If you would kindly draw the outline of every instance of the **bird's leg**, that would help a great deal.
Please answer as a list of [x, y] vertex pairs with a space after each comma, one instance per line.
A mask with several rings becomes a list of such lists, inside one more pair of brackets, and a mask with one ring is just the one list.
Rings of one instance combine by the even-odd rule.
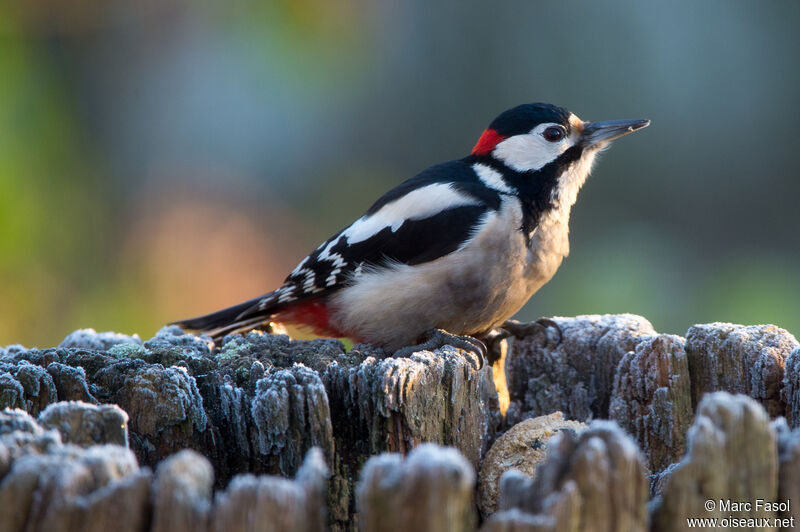
[[482, 369], [487, 352], [487, 348], [482, 341], [470, 336], [463, 336], [455, 335], [441, 329], [431, 329], [420, 337], [425, 340], [417, 345], [404, 347], [396, 351], [392, 356], [396, 358], [399, 357], [409, 357], [414, 353], [423, 350], [434, 350], [449, 345], [475, 354], [478, 358], [479, 363], [476, 369], [478, 370]]
[[547, 328], [551, 327], [555, 329], [558, 335], [558, 339], [555, 343], [556, 346], [561, 343], [563, 336], [560, 326], [556, 322], [549, 318], [540, 318], [535, 321], [523, 323], [516, 320], [508, 320], [499, 327], [481, 336], [481, 341], [487, 346], [487, 359], [491, 366], [502, 357], [502, 342], [510, 337], [521, 338], [534, 334], [540, 333], [544, 334], [546, 339]]
[[558, 338], [555, 343], [556, 346], [561, 343], [563, 336], [560, 326], [553, 320], [549, 318], [540, 318], [532, 322], [523, 323], [516, 320], [508, 320], [501, 325], [499, 329], [504, 334], [503, 339], [513, 335], [516, 339], [538, 333], [544, 333], [546, 338], [547, 329], [551, 327], [557, 332]]
[[487, 351], [487, 361], [489, 365], [494, 366], [495, 362], [501, 359], [503, 350], [502, 343], [505, 339], [512, 335], [512, 333], [501, 328], [500, 328], [489, 331], [480, 337], [481, 341], [486, 345]]

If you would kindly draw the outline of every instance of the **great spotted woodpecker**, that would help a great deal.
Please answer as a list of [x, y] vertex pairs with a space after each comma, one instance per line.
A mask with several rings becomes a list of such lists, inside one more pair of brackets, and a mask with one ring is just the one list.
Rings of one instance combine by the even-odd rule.
[[[550, 280], [569, 251], [568, 226], [570, 211], [597, 155], [611, 140], [650, 125], [646, 119], [586, 123], [568, 110], [548, 104], [536, 103], [517, 106], [500, 114], [482, 134], [469, 156], [433, 166], [395, 187], [375, 202], [362, 217], [330, 238], [299, 263], [278, 289], [256, 298], [204, 316], [176, 322], [180, 326], [217, 337], [258, 328], [271, 321], [304, 326], [321, 336], [344, 337], [373, 344], [392, 352], [428, 337], [425, 347], [450, 343], [484, 354], [484, 347], [477, 338], [488, 337], [518, 311], [540, 287]], [[408, 354], [414, 350], [406, 347], [397, 353]]]

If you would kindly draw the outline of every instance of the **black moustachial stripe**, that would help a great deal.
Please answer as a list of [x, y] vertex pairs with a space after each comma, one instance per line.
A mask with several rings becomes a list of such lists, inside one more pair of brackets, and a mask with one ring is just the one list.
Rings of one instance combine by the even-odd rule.
[[523, 221], [520, 229], [527, 238], [538, 225], [543, 214], [555, 207], [555, 199], [552, 191], [557, 190], [559, 177], [573, 164], [581, 157], [582, 147], [577, 145], [568, 149], [559, 157], [538, 170], [519, 172], [507, 166], [500, 161], [490, 156], [471, 155], [464, 160], [469, 164], [480, 163], [488, 166], [503, 175], [504, 181], [515, 190], [522, 206]]

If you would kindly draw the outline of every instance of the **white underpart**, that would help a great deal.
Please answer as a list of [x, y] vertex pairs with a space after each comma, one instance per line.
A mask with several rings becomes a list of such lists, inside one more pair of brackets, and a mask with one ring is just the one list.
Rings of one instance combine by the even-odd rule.
[[[349, 244], [361, 242], [368, 239], [388, 226], [394, 232], [407, 220], [415, 220], [427, 218], [450, 208], [469, 205], [477, 205], [479, 201], [452, 188], [448, 184], [442, 183], [428, 185], [413, 191], [385, 205], [373, 214], [363, 216], [346, 229], [342, 234]], [[321, 253], [320, 258], [327, 258], [332, 244]]]
[[480, 163], [475, 163], [472, 167], [483, 184], [491, 189], [508, 194], [512, 194], [513, 190], [505, 183], [500, 173], [488, 166]]
[[578, 135], [568, 136], [557, 142], [551, 142], [545, 139], [542, 134], [546, 128], [560, 125], [553, 123], [545, 123], [537, 126], [530, 133], [511, 136], [497, 144], [491, 155], [502, 161], [512, 169], [522, 172], [532, 170], [538, 170], [554, 160], [577, 141]]

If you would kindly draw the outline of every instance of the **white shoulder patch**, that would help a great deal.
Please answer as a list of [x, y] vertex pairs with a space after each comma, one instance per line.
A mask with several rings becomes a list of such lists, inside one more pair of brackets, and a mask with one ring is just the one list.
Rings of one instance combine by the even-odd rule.
[[454, 207], [479, 204], [478, 200], [451, 188], [448, 183], [435, 183], [412, 191], [405, 195], [385, 205], [373, 214], [363, 216], [346, 229], [342, 234], [349, 244], [365, 241], [388, 226], [394, 232], [407, 220], [423, 219]]
[[481, 181], [489, 188], [507, 194], [513, 194], [514, 191], [505, 183], [501, 174], [495, 170], [488, 166], [480, 163], [475, 163], [472, 167]]

